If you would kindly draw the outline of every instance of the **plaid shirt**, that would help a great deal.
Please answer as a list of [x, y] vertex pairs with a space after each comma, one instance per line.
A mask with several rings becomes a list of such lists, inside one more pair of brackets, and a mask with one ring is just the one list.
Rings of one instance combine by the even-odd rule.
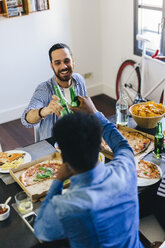
[[[58, 84], [57, 83], [54, 75], [52, 78], [47, 81], [40, 84], [39, 84], [34, 93], [31, 99], [29, 104], [25, 110], [24, 111], [21, 118], [22, 124], [28, 128], [30, 128], [35, 127], [37, 136], [37, 141], [38, 141], [51, 137], [54, 124], [58, 120], [58, 116], [55, 114], [50, 115], [40, 121], [39, 123], [31, 124], [26, 121], [26, 115], [29, 111], [33, 109], [37, 109], [48, 106], [48, 105], [52, 99], [52, 95], [56, 95], [54, 88], [54, 86]], [[74, 85], [75, 91], [77, 95], [86, 96], [87, 94], [86, 89], [85, 82], [83, 78], [80, 74], [74, 73], [72, 76], [72, 82]], [[63, 88], [60, 87], [63, 94], [65, 96]]]

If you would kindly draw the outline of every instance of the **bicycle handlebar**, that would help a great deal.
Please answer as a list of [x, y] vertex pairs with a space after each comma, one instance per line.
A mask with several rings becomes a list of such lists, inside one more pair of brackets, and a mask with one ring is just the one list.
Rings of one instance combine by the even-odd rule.
[[156, 50], [155, 54], [153, 55], [152, 56], [153, 59], [161, 59], [165, 60], [165, 56], [157, 56], [159, 52], [159, 50]]
[[138, 34], [137, 34], [136, 37], [136, 39], [141, 41], [144, 42], [149, 42], [151, 41], [143, 37], [145, 36]]

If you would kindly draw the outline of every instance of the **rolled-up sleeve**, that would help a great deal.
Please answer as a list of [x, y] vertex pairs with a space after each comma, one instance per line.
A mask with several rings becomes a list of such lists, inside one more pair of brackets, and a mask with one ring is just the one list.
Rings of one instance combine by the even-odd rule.
[[21, 117], [21, 120], [22, 124], [28, 128], [31, 128], [38, 124], [39, 123], [32, 124], [27, 122], [26, 119], [26, 115], [29, 111], [33, 109], [37, 109], [47, 106], [48, 102], [48, 89], [42, 84], [40, 84], [36, 89], [32, 97], [28, 106], [24, 111]]

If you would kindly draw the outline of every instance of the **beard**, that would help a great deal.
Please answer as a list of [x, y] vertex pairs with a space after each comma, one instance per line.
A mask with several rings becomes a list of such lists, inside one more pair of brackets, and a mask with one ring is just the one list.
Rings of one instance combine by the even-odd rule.
[[[54, 72], [56, 77], [61, 81], [63, 82], [68, 81], [72, 78], [72, 74], [73, 72], [72, 68], [68, 68], [57, 72], [53, 69]], [[62, 72], [66, 72], [67, 70], [67, 75], [63, 74], [62, 73]]]

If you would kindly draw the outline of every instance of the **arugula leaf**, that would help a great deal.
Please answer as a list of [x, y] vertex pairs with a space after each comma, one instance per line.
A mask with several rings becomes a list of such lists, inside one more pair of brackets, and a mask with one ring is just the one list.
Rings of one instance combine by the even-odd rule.
[[35, 176], [39, 179], [43, 179], [49, 177], [49, 176], [45, 174], [41, 174], [39, 173]]
[[69, 182], [69, 179], [68, 179], [64, 181], [64, 185], [65, 184]]
[[46, 172], [51, 172], [49, 173], [53, 174], [52, 169], [50, 168], [46, 168]]

